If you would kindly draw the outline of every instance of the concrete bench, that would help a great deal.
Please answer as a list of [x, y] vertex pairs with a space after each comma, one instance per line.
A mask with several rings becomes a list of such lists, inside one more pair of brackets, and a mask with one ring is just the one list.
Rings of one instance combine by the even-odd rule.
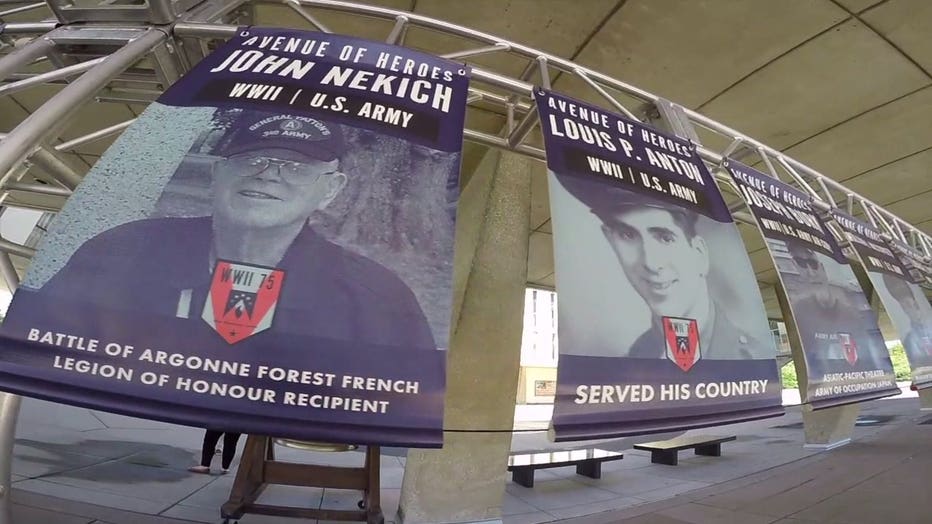
[[576, 465], [576, 474], [595, 479], [601, 478], [601, 464], [607, 461], [620, 460], [624, 457], [622, 453], [598, 449], [581, 449], [577, 450], [547, 452], [524, 454], [517, 454], [509, 456], [507, 471], [512, 472], [512, 479], [515, 483], [530, 488], [534, 487], [534, 470], [544, 469]]
[[695, 454], [705, 456], [721, 456], [721, 443], [736, 440], [736, 436], [723, 436], [696, 435], [673, 438], [669, 440], [642, 443], [634, 445], [634, 449], [651, 451], [651, 462], [654, 463], [674, 466], [678, 464], [678, 451], [686, 449], [695, 449]]

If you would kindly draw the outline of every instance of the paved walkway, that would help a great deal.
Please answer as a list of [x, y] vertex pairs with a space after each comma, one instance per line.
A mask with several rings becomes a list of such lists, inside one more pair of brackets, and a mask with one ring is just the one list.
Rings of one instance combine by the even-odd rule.
[[[879, 524], [926, 524], [932, 521], [932, 499], [929, 488], [932, 472], [932, 417], [895, 409], [895, 419], [882, 426], [881, 430], [861, 435], [851, 444], [770, 469], [686, 493], [664, 500], [619, 511], [611, 511], [565, 521], [565, 524], [734, 524]], [[918, 403], [900, 400], [887, 402], [913, 406]], [[870, 412], [889, 414], [891, 410], [880, 409]]]
[[[649, 453], [631, 450], [629, 441], [601, 441], [599, 447], [626, 451], [624, 460], [604, 464], [600, 481], [577, 476], [573, 467], [538, 471], [533, 490], [507, 482], [504, 509], [504, 524], [527, 524], [563, 520], [576, 524], [621, 522], [670, 524], [685, 523], [932, 522], [932, 497], [923, 496], [932, 463], [932, 426], [916, 424], [922, 419], [914, 393], [898, 399], [875, 401], [862, 406], [862, 426], [856, 427], [854, 444], [823, 453], [802, 448], [802, 425], [798, 407], [790, 407], [785, 417], [705, 430], [701, 432], [738, 434], [738, 441], [724, 444], [722, 457], [703, 457], [682, 453], [679, 467], [650, 464]], [[194, 475], [185, 470], [197, 457], [202, 430], [24, 399], [14, 453], [14, 481], [15, 523], [76, 523], [144, 524], [194, 522], [220, 522], [218, 509], [228, 496], [234, 475]], [[264, 503], [352, 509], [359, 497], [356, 492], [274, 486], [259, 499]], [[539, 430], [550, 410], [532, 406], [519, 409], [513, 450], [560, 449]], [[394, 521], [404, 469], [404, 450], [386, 449], [382, 461], [382, 499], [388, 523]], [[278, 447], [280, 459], [362, 465], [362, 453], [312, 454]], [[290, 524], [298, 520], [247, 515], [242, 524]]]

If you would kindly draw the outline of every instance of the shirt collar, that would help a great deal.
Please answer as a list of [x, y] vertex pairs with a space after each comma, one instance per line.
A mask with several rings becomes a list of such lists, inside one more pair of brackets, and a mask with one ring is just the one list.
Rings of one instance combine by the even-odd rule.
[[[183, 226], [175, 230], [171, 243], [161, 247], [165, 255], [159, 263], [168, 266], [167, 271], [170, 285], [179, 289], [188, 289], [209, 285], [211, 269], [209, 263], [213, 236], [212, 217], [202, 217], [170, 220], [183, 220]], [[325, 268], [325, 264], [334, 262], [336, 253], [339, 247], [327, 241], [310, 227], [304, 227], [291, 244], [277, 267], [286, 270], [296, 268], [312, 271], [318, 271]]]

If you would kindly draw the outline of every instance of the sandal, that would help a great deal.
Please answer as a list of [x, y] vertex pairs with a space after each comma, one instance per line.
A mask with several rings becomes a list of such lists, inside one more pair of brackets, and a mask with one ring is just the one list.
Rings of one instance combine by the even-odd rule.
[[210, 472], [210, 468], [206, 466], [199, 465], [188, 467], [188, 471], [196, 473], [207, 474], [211, 473]]

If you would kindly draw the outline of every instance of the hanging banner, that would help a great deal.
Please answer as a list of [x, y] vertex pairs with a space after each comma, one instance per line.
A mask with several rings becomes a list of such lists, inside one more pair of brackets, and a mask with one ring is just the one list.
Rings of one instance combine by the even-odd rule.
[[753, 271], [738, 232], [713, 179], [691, 143], [548, 90], [535, 95], [547, 152], [557, 291], [559, 298], [558, 322], [560, 357], [551, 437], [557, 440], [589, 439], [687, 429], [782, 415], [781, 385], [775, 360], [776, 350]]
[[887, 237], [885, 240], [890, 248], [898, 258], [903, 266], [908, 270], [908, 278], [912, 283], [919, 284], [932, 283], [932, 269], [928, 262], [928, 258], [911, 246], [895, 238]]
[[453, 238], [468, 72], [462, 65], [408, 49], [334, 34], [246, 27], [169, 89], [109, 149], [56, 218], [1, 328], [0, 388], [25, 395], [130, 415], [208, 428], [319, 441], [433, 447], [441, 446], [446, 352], [451, 311]]
[[909, 272], [885, 241], [880, 230], [841, 211], [832, 209], [832, 218], [845, 231], [886, 311], [898, 333], [903, 344], [912, 372], [913, 385], [918, 389], [932, 388], [932, 307], [919, 286], [912, 282]]
[[727, 160], [724, 164], [753, 213], [765, 240], [784, 288], [801, 342], [805, 359], [807, 380], [802, 400], [816, 409], [825, 408], [898, 394], [891, 361], [877, 323], [877, 317], [867, 301], [853, 271], [838, 244], [814, 209], [812, 199], [806, 194], [784, 183], [733, 160]]

